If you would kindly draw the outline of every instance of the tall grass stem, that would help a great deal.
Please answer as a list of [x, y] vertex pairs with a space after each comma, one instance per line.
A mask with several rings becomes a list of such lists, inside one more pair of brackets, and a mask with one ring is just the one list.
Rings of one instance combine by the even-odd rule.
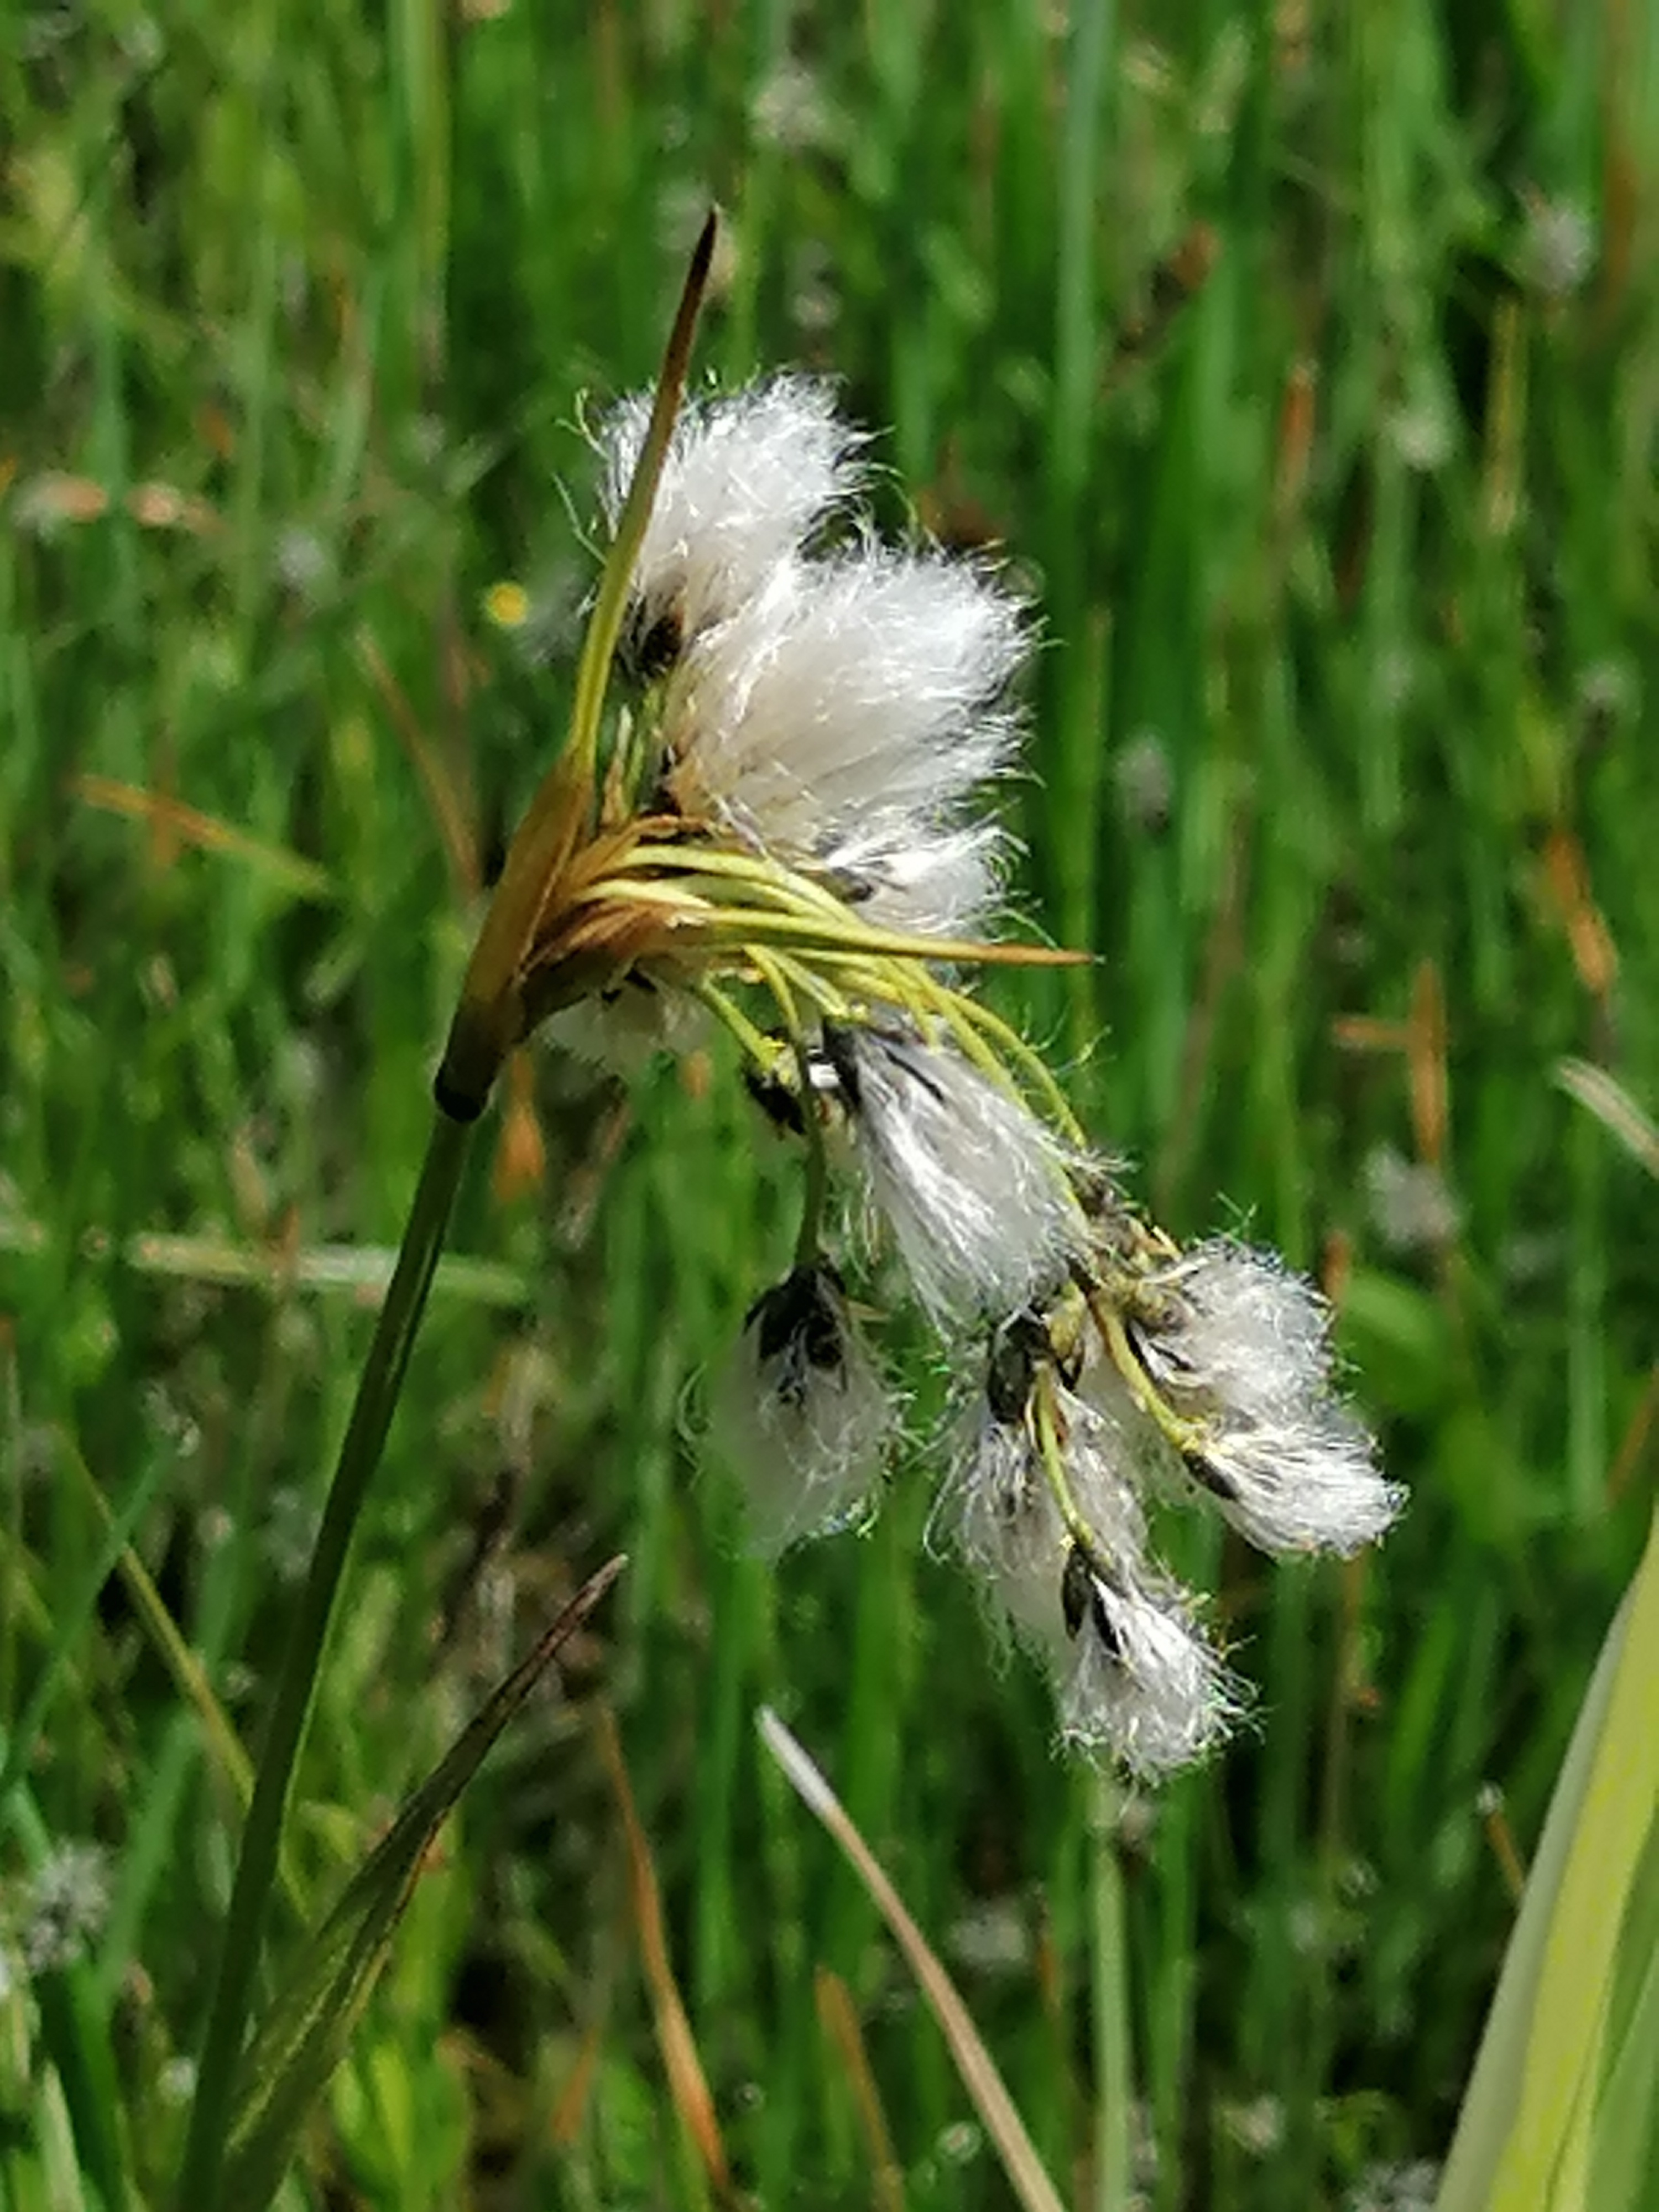
[[264, 1918], [275, 1879], [293, 1776], [306, 1730], [336, 1598], [357, 1522], [383, 1449], [437, 1262], [468, 1147], [471, 1127], [436, 1111], [425, 1158], [391, 1281], [364, 1367], [289, 1639], [247, 1818], [224, 1932], [177, 2196], [179, 2212], [216, 2212], [225, 2146]]

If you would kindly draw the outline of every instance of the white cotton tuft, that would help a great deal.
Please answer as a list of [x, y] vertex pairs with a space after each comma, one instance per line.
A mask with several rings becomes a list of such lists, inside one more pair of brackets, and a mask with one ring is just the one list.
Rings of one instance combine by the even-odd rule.
[[1325, 1388], [1330, 1366], [1328, 1306], [1313, 1285], [1273, 1255], [1224, 1238], [1194, 1247], [1157, 1279], [1157, 1287], [1171, 1294], [1176, 1310], [1172, 1329], [1158, 1332], [1176, 1368], [1242, 1415], [1263, 1416]]
[[[1000, 1420], [982, 1400], [963, 1418], [951, 1474], [941, 1499], [939, 1518], [951, 1541], [981, 1582], [992, 1608], [1024, 1643], [1047, 1658], [1063, 1627], [1062, 1588], [1069, 1539], [1037, 1446], [1024, 1421]], [[1073, 1501], [1108, 1557], [1137, 1562], [1144, 1556], [1146, 1526], [1127, 1443], [1112, 1422], [1061, 1389], [1056, 1392], [1066, 1480]]]
[[813, 857], [863, 919], [878, 927], [926, 936], [962, 938], [982, 930], [1001, 896], [1010, 842], [999, 824], [984, 819], [952, 824], [931, 818], [907, 818], [894, 812], [827, 841]]
[[575, 1059], [605, 1073], [628, 1079], [638, 1075], [659, 1055], [685, 1054], [700, 1040], [708, 1027], [706, 1009], [683, 992], [660, 988], [648, 977], [635, 970], [612, 990], [580, 1000], [552, 1014], [544, 1026], [547, 1039]]
[[[830, 387], [804, 376], [782, 375], [738, 394], [684, 403], [674, 431], [634, 574], [635, 631], [642, 634], [658, 617], [672, 615], [679, 638], [689, 641], [736, 613], [767, 580], [857, 488], [857, 435], [837, 417]], [[625, 400], [609, 416], [601, 434], [603, 508], [615, 530], [648, 425], [653, 397], [647, 392]]]
[[1114, 1571], [1109, 1583], [1072, 1558], [1070, 1540], [1034, 1443], [1024, 1427], [981, 1416], [969, 1432], [941, 1510], [951, 1537], [980, 1580], [992, 1611], [1047, 1668], [1054, 1682], [1061, 1738], [1085, 1751], [1109, 1753], [1139, 1778], [1152, 1780], [1200, 1758], [1221, 1738], [1242, 1706], [1237, 1687], [1176, 1593], [1156, 1582], [1146, 1564], [1142, 1512], [1121, 1462], [1105, 1455], [1085, 1419], [1065, 1454], [1067, 1484]]
[[1060, 1725], [1066, 1741], [1086, 1751], [1108, 1751], [1136, 1777], [1153, 1781], [1200, 1759], [1217, 1745], [1239, 1716], [1241, 1692], [1213, 1648], [1190, 1617], [1179, 1595], [1127, 1577], [1117, 1588], [1090, 1575], [1085, 1610], [1060, 1690]]
[[1152, 1780], [1200, 1758], [1219, 1740], [1241, 1708], [1241, 1693], [1190, 1614], [1184, 1595], [1148, 1565], [1133, 1425], [1141, 1418], [1128, 1407], [1124, 1418], [1080, 1399], [1050, 1372], [1048, 1381], [1066, 1492], [1089, 1533], [1087, 1553], [1079, 1548], [1044, 1465], [1020, 1358], [1024, 1316], [994, 1333], [983, 1396], [963, 1416], [954, 1466], [937, 1517], [980, 1582], [994, 1614], [1046, 1666], [1056, 1687], [1060, 1737], [1087, 1751], [1109, 1753], [1137, 1777]]
[[940, 1497], [933, 1523], [980, 1581], [988, 1608], [1025, 1645], [1041, 1650], [1045, 1647], [1053, 1616], [1056, 1618], [1064, 1555], [1064, 1536], [1059, 1514], [1032, 1440], [1022, 1424], [998, 1421], [981, 1403], [963, 1415], [953, 1467]]
[[757, 1300], [747, 1316], [735, 1355], [716, 1392], [711, 1419], [710, 1444], [744, 1480], [757, 1549], [774, 1557], [798, 1540], [866, 1522], [876, 1507], [883, 1453], [896, 1424], [893, 1401], [848, 1311], [836, 1270], [823, 1262], [801, 1267]]
[[732, 617], [700, 638], [682, 670], [668, 715], [677, 788], [689, 810], [707, 811], [764, 848], [821, 866], [842, 880], [845, 896], [887, 927], [963, 930], [982, 911], [996, 889], [1000, 832], [966, 811], [983, 786], [1010, 767], [1018, 726], [1000, 702], [1025, 647], [1018, 606], [971, 564], [868, 546], [833, 559], [785, 562]]
[[1383, 1536], [1406, 1503], [1404, 1489], [1383, 1479], [1377, 1468], [1374, 1442], [1361, 1424], [1340, 1405], [1327, 1398], [1279, 1421], [1229, 1422], [1224, 1416], [1204, 1454], [1200, 1475], [1228, 1520], [1250, 1541], [1268, 1553], [1326, 1551], [1346, 1557]]
[[1139, 1339], [1149, 1375], [1177, 1412], [1196, 1421], [1203, 1440], [1188, 1464], [1239, 1533], [1268, 1552], [1328, 1551], [1346, 1555], [1382, 1537], [1402, 1508], [1405, 1493], [1380, 1474], [1372, 1438], [1334, 1390], [1328, 1310], [1313, 1285], [1268, 1255], [1223, 1239], [1197, 1248], [1157, 1279], [1168, 1311]]
[[1081, 1243], [1085, 1228], [1069, 1186], [1065, 1155], [1057, 1139], [1025, 1108], [954, 1050], [884, 1030], [825, 1027], [824, 1048], [851, 1115], [877, 1206], [890, 1224], [918, 1295], [936, 1320], [1008, 1314], [1043, 1298], [1057, 1287]]

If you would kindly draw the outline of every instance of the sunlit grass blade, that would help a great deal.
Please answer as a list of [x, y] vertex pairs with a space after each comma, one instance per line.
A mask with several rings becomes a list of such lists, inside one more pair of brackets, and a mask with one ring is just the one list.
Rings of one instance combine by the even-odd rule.
[[1659, 1129], [1626, 1091], [1607, 1070], [1581, 1060], [1568, 1059], [1557, 1063], [1555, 1079], [1559, 1086], [1590, 1112], [1653, 1176], [1659, 1177]]
[[246, 2057], [223, 2173], [220, 2201], [240, 2212], [257, 2212], [270, 2202], [289, 2165], [305, 2117], [342, 2058], [391, 1946], [426, 1855], [438, 1831], [497, 1739], [520, 1709], [565, 1643], [604, 1596], [626, 1563], [617, 1556], [587, 1581], [513, 1674], [500, 1686], [413, 1797], [302, 1949], [278, 1998], [261, 2024]]
[[896, 1939], [946, 2039], [953, 2059], [1024, 2212], [1063, 2212], [1061, 2200], [1045, 2171], [1000, 2074], [952, 1983], [864, 1839], [806, 1751], [769, 1707], [758, 1717], [763, 1737], [794, 1789], [848, 1857]]
[[[246, 1812], [255, 1781], [252, 1765], [201, 1662], [180, 1632], [142, 1559], [126, 1538], [137, 1513], [115, 1516], [73, 1440], [65, 1440], [65, 1453], [106, 1531], [106, 1547], [115, 1546], [111, 1571], [118, 1572], [146, 1635], [186, 1704], [195, 1708], [210, 1753], [242, 1811]], [[304, 1897], [285, 1841], [279, 1854], [278, 1878], [291, 1906], [301, 1911]], [[5, 1787], [0, 1783], [0, 1805], [4, 1803]]]
[[[1653, 2199], [1638, 2192], [1659, 2124], [1659, 2072], [1649, 2062], [1633, 2076], [1638, 2034], [1654, 2011], [1656, 1859], [1659, 1857], [1659, 1736], [1652, 1726], [1652, 1685], [1659, 1676], [1659, 1514], [1635, 1580], [1607, 1637], [1565, 1758], [1527, 1886], [1443, 2181], [1437, 2212], [1637, 2212]], [[1606, 2194], [1608, 2178], [1616, 2173], [1638, 2194]]]
[[[287, 1252], [275, 1247], [241, 1244], [215, 1235], [141, 1232], [125, 1240], [118, 1249], [121, 1261], [137, 1273], [223, 1287], [250, 1287], [276, 1295], [295, 1291], [337, 1292], [372, 1304], [385, 1293], [394, 1271], [397, 1254], [387, 1246], [324, 1243]], [[532, 1304], [536, 1288], [526, 1272], [506, 1262], [447, 1254], [439, 1260], [432, 1283], [432, 1293], [496, 1309], [517, 1309]], [[40, 1221], [0, 1215], [0, 1252], [30, 1256], [46, 1249], [49, 1232]]]

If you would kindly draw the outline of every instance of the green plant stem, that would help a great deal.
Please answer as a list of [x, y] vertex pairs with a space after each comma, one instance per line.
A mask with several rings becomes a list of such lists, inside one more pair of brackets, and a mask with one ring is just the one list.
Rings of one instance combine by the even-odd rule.
[[1095, 2212], [1126, 2212], [1131, 2202], [1131, 2112], [1133, 2095], [1127, 1938], [1122, 1874], [1117, 1836], [1121, 1799], [1117, 1784], [1102, 1774], [1092, 1782], [1090, 1828], [1093, 1916], [1093, 2004], [1095, 2041]]
[[275, 1877], [292, 1781], [313, 1698], [331, 1614], [358, 1517], [382, 1451], [437, 1262], [471, 1129], [439, 1111], [392, 1274], [362, 1376], [288, 1643], [250, 1807], [225, 1928], [177, 2197], [179, 2212], [216, 2212], [224, 2149], [264, 1918]]

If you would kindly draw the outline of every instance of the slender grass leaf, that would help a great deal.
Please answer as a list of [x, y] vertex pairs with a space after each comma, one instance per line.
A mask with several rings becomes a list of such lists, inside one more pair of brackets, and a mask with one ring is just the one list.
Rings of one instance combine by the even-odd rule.
[[1653, 1176], [1659, 1177], [1659, 1129], [1618, 1080], [1603, 1068], [1571, 1058], [1559, 1062], [1554, 1072], [1557, 1084], [1595, 1117]]
[[163, 1455], [153, 1455], [130, 1487], [118, 1510], [108, 1507], [78, 1451], [70, 1443], [66, 1451], [93, 1493], [106, 1528], [104, 1540], [68, 1601], [53, 1617], [52, 1644], [46, 1664], [12, 1732], [6, 1754], [0, 1761], [0, 1808], [3, 1804], [20, 1771], [33, 1753], [63, 1682], [68, 1663], [92, 1620], [99, 1594], [119, 1563], [131, 1534], [156, 1490], [168, 1464]]
[[331, 901], [337, 890], [327, 872], [299, 854], [255, 838], [240, 829], [162, 793], [141, 789], [103, 775], [88, 774], [76, 777], [71, 788], [88, 805], [148, 823], [157, 840], [192, 845], [206, 852], [236, 860], [264, 877], [291, 896], [314, 901]]
[[1656, 1808], [1630, 1892], [1614, 1957], [1607, 2020], [1603, 2039], [1604, 2067], [1594, 2111], [1589, 2201], [1597, 2212], [1640, 2212], [1659, 2203], [1659, 1808]]
[[826, 2038], [840, 2056], [852, 2093], [871, 2159], [872, 2202], [876, 2212], [904, 2212], [903, 2174], [896, 2155], [879, 2091], [852, 1997], [842, 1978], [820, 1965], [815, 1977], [815, 1994], [819, 2019]]
[[[1617, 2157], [1617, 2146], [1597, 2148], [1598, 2117], [1626, 2134], [1633, 2128], [1619, 2053], [1606, 2049], [1616, 1974], [1637, 1991], [1626, 2018], [1645, 2013], [1644, 1969], [1619, 1949], [1631, 1900], [1642, 1877], [1659, 1797], [1659, 1740], [1651, 1723], [1651, 1686], [1659, 1672], [1659, 1515], [1656, 1516], [1642, 1564], [1607, 1639], [1561, 1769], [1443, 2176], [1437, 2212], [1608, 2212], [1589, 2185], [1601, 2157]], [[1659, 2079], [1649, 2069], [1649, 2100], [1659, 2100]], [[1598, 2094], [1605, 2079], [1617, 2094]]]
[[815, 1763], [774, 1711], [765, 1707], [758, 1718], [763, 1739], [797, 1793], [832, 1837], [860, 1876], [896, 1940], [945, 2036], [959, 2075], [1000, 2158], [1017, 2198], [1026, 2212], [1063, 2212], [1062, 2202], [1043, 2167], [1012, 2099], [959, 1995], [888, 1878]]
[[350, 1881], [337, 1905], [312, 1935], [245, 2057], [238, 2101], [232, 2122], [219, 2202], [240, 2212], [262, 2212], [280, 2185], [307, 2113], [342, 2057], [386, 1957], [434, 1837], [495, 1741], [525, 1703], [568, 1637], [583, 1623], [620, 1573], [625, 1562], [619, 1555], [587, 1581], [516, 1669], [492, 1694]]
[[96, 2186], [105, 2212], [125, 2212], [132, 2200], [118, 2133], [121, 2104], [106, 2022], [88, 1968], [79, 1964], [39, 1975], [34, 1984], [43, 2045], [58, 2074], [82, 2171]]

